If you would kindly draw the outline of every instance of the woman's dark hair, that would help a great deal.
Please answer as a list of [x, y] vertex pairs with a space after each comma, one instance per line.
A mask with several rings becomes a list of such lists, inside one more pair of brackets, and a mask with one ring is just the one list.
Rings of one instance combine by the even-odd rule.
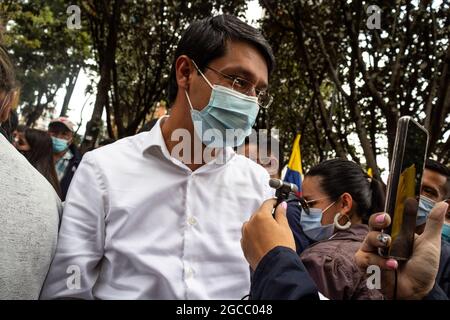
[[227, 43], [229, 40], [246, 42], [255, 47], [265, 58], [268, 68], [269, 75], [272, 72], [275, 62], [274, 56], [271, 48], [261, 32], [234, 16], [230, 15], [218, 15], [193, 22], [183, 34], [178, 44], [175, 54], [171, 70], [169, 82], [168, 93], [169, 105], [172, 105], [177, 95], [178, 87], [176, 79], [176, 75], [175, 64], [178, 57], [182, 55], [186, 55], [195, 61], [200, 70], [204, 71], [206, 66], [212, 61], [226, 55]]
[[53, 157], [52, 141], [51, 138], [47, 132], [40, 130], [27, 128], [25, 131], [25, 138], [30, 146], [30, 150], [25, 153], [25, 156], [30, 163], [47, 179], [54, 188], [58, 195], [61, 195], [60, 187], [55, 168]]
[[323, 162], [311, 168], [305, 176], [316, 177], [320, 178], [320, 186], [322, 190], [332, 201], [336, 201], [343, 193], [350, 193], [355, 204], [356, 213], [361, 217], [364, 223], [367, 223], [369, 218], [372, 213], [380, 212], [384, 211], [385, 195], [385, 189], [383, 183], [375, 179], [368, 176], [359, 165], [351, 161], [342, 159], [331, 159]]

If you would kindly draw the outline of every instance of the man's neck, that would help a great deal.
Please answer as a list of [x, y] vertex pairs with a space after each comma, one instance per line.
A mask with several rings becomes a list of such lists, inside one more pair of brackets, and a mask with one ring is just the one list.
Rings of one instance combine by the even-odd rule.
[[[194, 140], [198, 139], [194, 131], [193, 125], [188, 107], [178, 104], [174, 104], [170, 116], [162, 119], [161, 125], [161, 129], [164, 141], [169, 152], [173, 157], [177, 158], [193, 171], [201, 167], [205, 164], [203, 157], [203, 153], [206, 147], [199, 141]], [[182, 153], [178, 154], [176, 153], [172, 155], [172, 152], [177, 145], [183, 142], [183, 140], [177, 141], [171, 139], [173, 132], [178, 129], [183, 129], [190, 134], [190, 151], [191, 159], [187, 161], [179, 157], [184, 155]], [[201, 152], [201, 161], [198, 161], [199, 155], [195, 158], [195, 153], [198, 153]]]

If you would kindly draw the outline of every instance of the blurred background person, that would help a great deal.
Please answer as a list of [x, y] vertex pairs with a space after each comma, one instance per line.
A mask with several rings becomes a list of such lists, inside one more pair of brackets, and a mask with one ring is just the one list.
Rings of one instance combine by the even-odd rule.
[[237, 148], [237, 152], [254, 161], [260, 165], [264, 167], [269, 174], [271, 178], [280, 179], [279, 168], [280, 164], [279, 159], [280, 154], [279, 149], [279, 140], [271, 136], [257, 134], [254, 132], [248, 138], [247, 136], [243, 145]]
[[12, 135], [13, 141], [12, 139], [12, 143], [18, 150], [19, 143], [24, 143], [24, 139], [25, 132], [28, 127], [25, 125], [21, 125], [19, 124], [13, 132]]
[[65, 201], [66, 195], [73, 177], [81, 161], [82, 157], [78, 149], [73, 142], [74, 132], [74, 125], [67, 117], [60, 117], [51, 121], [48, 128], [48, 132], [51, 137], [53, 146], [53, 160], [54, 160], [57, 177], [60, 184], [62, 202]]
[[[428, 159], [425, 164], [425, 169], [422, 176], [421, 193], [419, 202], [419, 206], [416, 224], [416, 233], [420, 235], [424, 231], [427, 219], [431, 211], [438, 202], [444, 201], [450, 197], [450, 169], [443, 164], [434, 160]], [[450, 300], [450, 221], [445, 221], [442, 230], [441, 253], [440, 258], [439, 269], [436, 281]], [[445, 217], [449, 217], [448, 211]]]
[[53, 187], [59, 196], [61, 194], [59, 182], [56, 173], [53, 158], [53, 147], [51, 138], [47, 132], [40, 130], [27, 128], [23, 134], [19, 133], [17, 148], [38, 171], [46, 178]]
[[[0, 300], [19, 299], [33, 300], [38, 298], [56, 248], [59, 217], [62, 208], [59, 198], [54, 190], [41, 174], [28, 163], [5, 137], [0, 134], [0, 248], [1, 253], [0, 266]], [[17, 100], [17, 85], [12, 64], [5, 49], [0, 45], [0, 124], [7, 122], [12, 108]]]
[[156, 106], [151, 120], [145, 123], [142, 127], [138, 132], [139, 133], [149, 131], [152, 129], [159, 119], [163, 117], [168, 114], [167, 108], [165, 104], [165, 103], [158, 102]]
[[428, 159], [425, 165], [425, 169], [423, 173], [421, 188], [421, 192], [419, 204], [419, 210], [417, 220], [417, 226], [416, 233], [422, 233], [425, 226], [426, 218], [435, 204], [450, 198], [450, 169], [444, 165], [434, 160]]

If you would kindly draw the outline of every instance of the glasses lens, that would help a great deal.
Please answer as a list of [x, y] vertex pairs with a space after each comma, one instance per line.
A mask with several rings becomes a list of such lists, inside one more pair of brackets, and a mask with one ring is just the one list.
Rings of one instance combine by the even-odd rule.
[[253, 85], [249, 82], [243, 79], [239, 78], [235, 78], [233, 81], [232, 89], [246, 95], [250, 96], [254, 96], [254, 89]]

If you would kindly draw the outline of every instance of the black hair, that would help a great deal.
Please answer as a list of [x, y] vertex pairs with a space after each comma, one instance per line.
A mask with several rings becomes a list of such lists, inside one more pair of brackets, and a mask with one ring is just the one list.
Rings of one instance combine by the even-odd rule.
[[23, 125], [19, 124], [16, 129], [17, 132], [23, 133], [29, 128], [25, 125]]
[[246, 42], [254, 46], [264, 57], [266, 61], [269, 75], [271, 74], [275, 64], [275, 59], [271, 48], [261, 32], [234, 16], [224, 14], [199, 20], [192, 23], [183, 34], [178, 44], [173, 61], [169, 80], [168, 95], [169, 105], [172, 105], [176, 98], [178, 89], [175, 66], [177, 58], [182, 55], [186, 55], [195, 61], [200, 70], [204, 71], [206, 66], [212, 61], [226, 55], [227, 43], [229, 40]]
[[337, 201], [342, 194], [349, 193], [352, 197], [354, 203], [356, 203], [356, 212], [366, 224], [371, 214], [384, 211], [385, 195], [385, 189], [383, 183], [374, 178], [369, 177], [357, 163], [348, 160], [340, 159], [332, 159], [320, 163], [309, 170], [305, 176], [313, 176], [320, 177], [320, 186], [323, 192], [333, 201]]
[[27, 142], [30, 146], [30, 150], [23, 153], [27, 159], [50, 183], [56, 191], [58, 195], [61, 195], [61, 191], [54, 164], [53, 157], [52, 141], [50, 135], [45, 131], [34, 129], [29, 128], [25, 130], [25, 138]]
[[105, 139], [99, 142], [98, 147], [99, 145], [99, 147], [108, 145], [113, 143], [117, 140], [114, 139], [109, 138]]
[[427, 159], [425, 164], [425, 168], [440, 174], [446, 177], [447, 181], [445, 186], [445, 190], [446, 194], [445, 193], [445, 198], [450, 198], [450, 168], [437, 161], [431, 159]]

